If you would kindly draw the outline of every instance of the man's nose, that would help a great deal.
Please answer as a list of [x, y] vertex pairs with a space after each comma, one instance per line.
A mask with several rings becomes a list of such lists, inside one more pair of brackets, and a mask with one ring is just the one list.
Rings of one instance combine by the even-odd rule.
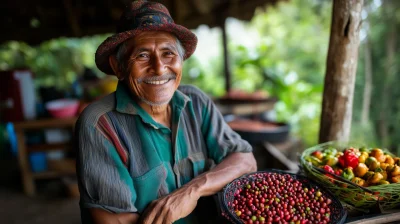
[[163, 62], [161, 57], [159, 56], [154, 56], [152, 62], [152, 68], [154, 71], [155, 75], [159, 75], [160, 76], [164, 74], [166, 69], [164, 62]]

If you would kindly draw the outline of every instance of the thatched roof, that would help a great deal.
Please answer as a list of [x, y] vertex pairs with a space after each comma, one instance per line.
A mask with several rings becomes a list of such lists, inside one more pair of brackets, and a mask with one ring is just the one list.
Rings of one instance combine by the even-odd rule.
[[[116, 23], [125, 5], [131, 1], [127, 0], [38, 0], [34, 1], [28, 0], [11, 0], [3, 2], [0, 11], [0, 21], [2, 29], [2, 34], [0, 37], [0, 43], [10, 40], [15, 40], [24, 41], [30, 44], [37, 44], [45, 40], [62, 36], [75, 37], [104, 33], [110, 33], [114, 32]], [[251, 19], [256, 7], [275, 3], [280, 0], [157, 0], [167, 6], [176, 22], [190, 28], [195, 28], [201, 24], [206, 24], [210, 26], [219, 26], [226, 17], [234, 17], [245, 20]]]

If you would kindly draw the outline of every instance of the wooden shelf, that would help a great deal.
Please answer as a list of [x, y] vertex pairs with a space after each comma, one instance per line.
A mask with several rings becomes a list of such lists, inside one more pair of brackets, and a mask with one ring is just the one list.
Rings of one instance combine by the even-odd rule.
[[56, 150], [64, 150], [73, 147], [72, 141], [66, 143], [48, 144], [26, 145], [26, 140], [25, 136], [26, 132], [34, 130], [41, 130], [53, 128], [59, 129], [60, 128], [64, 129], [65, 128], [72, 132], [76, 123], [77, 117], [71, 117], [73, 118], [58, 119], [54, 118], [25, 121], [15, 123], [14, 126], [18, 143], [18, 160], [25, 194], [29, 196], [35, 195], [36, 189], [34, 181], [36, 179], [43, 179], [54, 178], [71, 175], [75, 175], [75, 165], [70, 162], [61, 161], [50, 163], [48, 160], [48, 167], [49, 171], [36, 173], [32, 172], [29, 161], [29, 153]]
[[69, 141], [68, 143], [64, 143], [46, 144], [40, 144], [28, 146], [27, 149], [28, 152], [41, 152], [46, 151], [61, 150], [65, 150], [72, 147], [72, 145]]
[[76, 124], [77, 117], [70, 117], [72, 118], [58, 119], [54, 118], [37, 120], [27, 121], [18, 122], [14, 124], [14, 127], [17, 131], [18, 129], [29, 130], [39, 129], [54, 128], [72, 127]]
[[32, 177], [35, 179], [48, 179], [62, 177], [62, 176], [75, 175], [75, 172], [68, 172], [50, 171], [46, 171], [44, 172], [32, 173]]

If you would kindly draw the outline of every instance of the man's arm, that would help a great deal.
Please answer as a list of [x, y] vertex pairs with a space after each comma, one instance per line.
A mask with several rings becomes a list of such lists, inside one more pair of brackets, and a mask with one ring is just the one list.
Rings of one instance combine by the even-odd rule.
[[212, 195], [216, 193], [222, 189], [226, 185], [233, 180], [245, 174], [256, 171], [257, 167], [255, 159], [252, 153], [232, 153], [226, 158], [212, 170], [208, 172], [206, 172], [192, 180], [189, 184], [201, 196], [199, 197]]
[[140, 216], [136, 213], [121, 213], [117, 214], [106, 211], [102, 209], [94, 208], [89, 209], [92, 219], [93, 223], [98, 224], [134, 224], [138, 223], [139, 217]]
[[218, 192], [227, 184], [236, 178], [244, 174], [256, 171], [256, 162], [252, 153], [232, 153], [224, 159], [221, 163], [211, 170], [200, 175], [185, 185], [175, 191], [174, 192], [151, 203], [142, 217], [142, 221], [147, 224], [154, 223], [171, 223], [190, 214], [195, 208], [200, 197], [212, 195]]
[[[75, 147], [77, 151], [77, 175], [80, 192], [80, 203], [82, 215], [82, 223], [96, 223], [100, 224], [107, 223], [135, 223], [140, 216], [135, 213], [137, 210], [131, 195], [135, 194], [132, 180], [127, 168], [113, 144], [103, 133], [108, 133], [100, 128], [107, 124], [101, 123], [104, 119], [94, 122], [93, 117], [99, 116], [95, 113], [99, 111], [95, 103], [87, 107], [78, 120], [76, 124], [75, 135]], [[102, 207], [108, 210], [99, 209]]]
[[139, 222], [139, 215], [136, 213], [126, 213], [114, 214], [101, 209], [89, 209], [94, 223], [99, 224], [122, 224], [151, 223], [171, 223], [190, 214], [195, 208], [200, 197], [212, 195], [218, 192], [227, 184], [236, 178], [244, 174], [256, 171], [256, 162], [252, 153], [232, 153], [213, 169], [200, 175], [185, 185], [170, 194], [151, 203], [143, 216], [141, 222]]

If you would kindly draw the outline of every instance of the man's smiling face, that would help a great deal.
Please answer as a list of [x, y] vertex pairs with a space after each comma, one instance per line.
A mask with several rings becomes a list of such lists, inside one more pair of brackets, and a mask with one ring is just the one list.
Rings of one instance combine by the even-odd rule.
[[127, 61], [126, 66], [125, 81], [134, 95], [147, 104], [151, 106], [158, 106], [168, 104], [179, 85], [181, 80], [183, 60], [179, 54], [175, 36], [167, 32], [152, 31], [142, 33], [127, 41], [126, 47], [127, 49], [127, 55], [124, 57]]

